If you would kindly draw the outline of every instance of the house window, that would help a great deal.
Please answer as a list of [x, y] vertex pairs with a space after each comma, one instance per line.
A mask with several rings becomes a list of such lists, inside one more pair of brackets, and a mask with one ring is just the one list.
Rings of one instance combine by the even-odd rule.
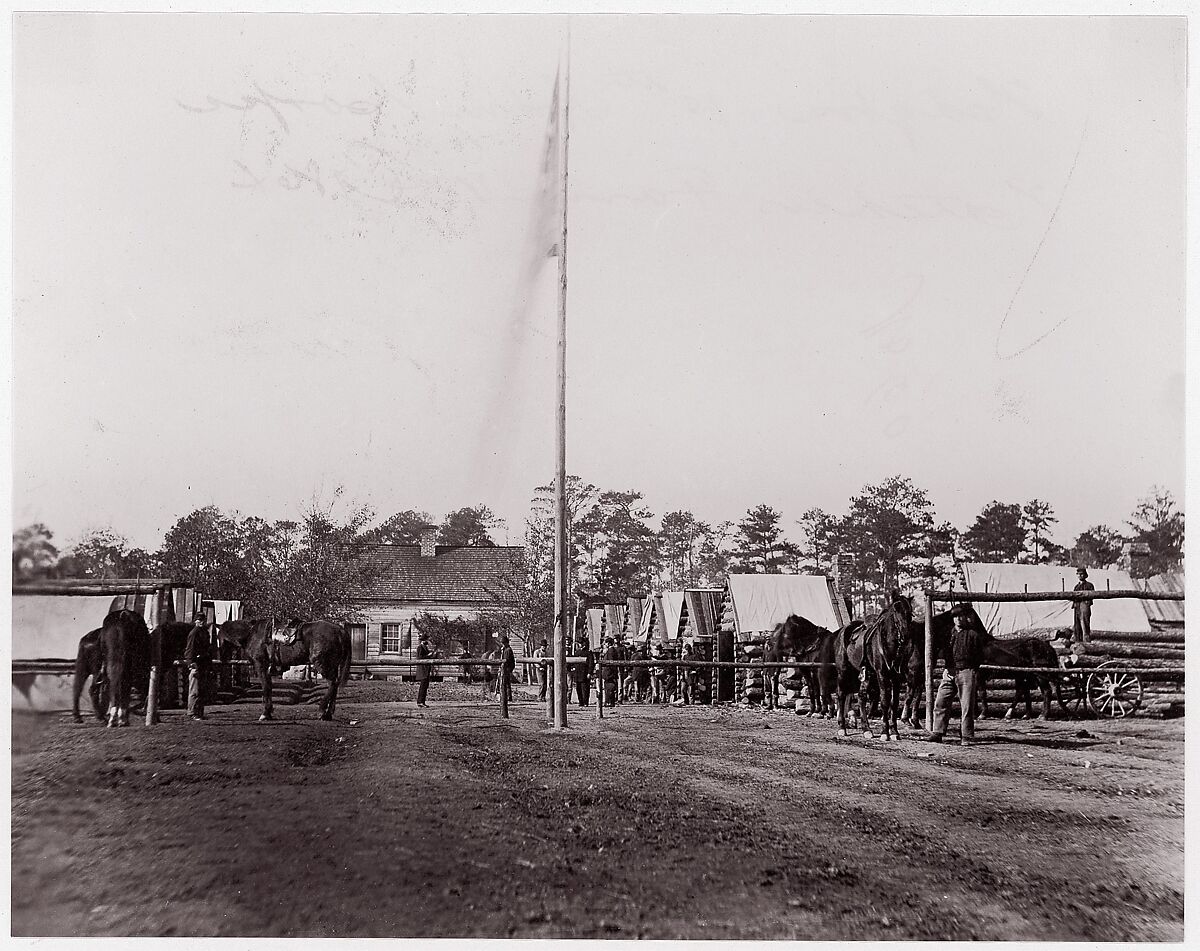
[[401, 631], [402, 625], [398, 623], [383, 623], [381, 626], [381, 652], [386, 653], [398, 653], [401, 649]]

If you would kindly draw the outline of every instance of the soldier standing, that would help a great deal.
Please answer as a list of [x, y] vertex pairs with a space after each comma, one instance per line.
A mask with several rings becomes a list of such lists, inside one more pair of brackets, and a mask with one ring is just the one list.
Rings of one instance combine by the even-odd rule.
[[[417, 707], [427, 707], [426, 699], [432, 672], [431, 666], [427, 664], [418, 664], [416, 674], [419, 684]], [[418, 644], [416, 650], [416, 657], [417, 661], [431, 659], [432, 651], [429, 645], [427, 632], [421, 631], [418, 636]]]
[[204, 703], [205, 682], [208, 676], [211, 658], [211, 644], [205, 616], [201, 613], [197, 613], [186, 641], [184, 659], [189, 671], [189, 685], [187, 711], [189, 717], [194, 720], [205, 720]]
[[[547, 687], [549, 680], [549, 669], [546, 664], [538, 663], [535, 668], [539, 689], [538, 700], [543, 701], [546, 699]], [[544, 638], [534, 653], [534, 657], [540, 660], [546, 658], [548, 654], [548, 646], [547, 642]]]
[[[1091, 621], [1092, 599], [1082, 599], [1074, 602], [1074, 637], [1076, 644], [1085, 648], [1091, 636], [1090, 619]], [[1088, 581], [1088, 571], [1081, 566], [1077, 571], [1079, 581], [1074, 587], [1074, 592], [1089, 591], [1095, 591], [1094, 585]]]

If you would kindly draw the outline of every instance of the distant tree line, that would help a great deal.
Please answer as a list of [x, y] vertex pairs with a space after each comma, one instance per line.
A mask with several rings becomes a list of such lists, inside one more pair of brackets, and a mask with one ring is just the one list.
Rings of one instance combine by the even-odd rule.
[[[1183, 561], [1184, 515], [1170, 492], [1154, 486], [1120, 527], [1091, 525], [1068, 545], [1054, 540], [1055, 512], [1047, 501], [989, 502], [964, 531], [938, 519], [927, 492], [900, 475], [860, 489], [840, 516], [813, 507], [794, 520], [796, 540], [786, 537], [784, 515], [766, 503], [750, 507], [738, 521], [707, 522], [680, 508], [656, 517], [636, 490], [605, 490], [571, 475], [566, 487], [572, 592], [582, 587], [614, 600], [656, 591], [722, 585], [728, 573], [833, 572], [838, 554], [849, 555], [848, 571], [842, 578], [844, 592], [865, 606], [893, 587], [946, 585], [963, 561], [1067, 564], [1101, 568], [1115, 565], [1127, 540], [1149, 546], [1148, 574], [1177, 569]], [[59, 552], [46, 525], [33, 524], [13, 533], [13, 572], [16, 579], [158, 576], [186, 578], [211, 597], [241, 599], [251, 615], [349, 618], [354, 594], [372, 583], [372, 560], [361, 557], [369, 546], [380, 543], [417, 544], [427, 527], [436, 526], [440, 545], [492, 546], [501, 523], [486, 504], [458, 508], [436, 522], [428, 512], [408, 508], [377, 522], [368, 508], [346, 504], [339, 490], [330, 504], [310, 503], [299, 520], [271, 521], [205, 506], [175, 521], [154, 553], [133, 547], [111, 526], [88, 531]], [[553, 618], [554, 521], [552, 484], [535, 489], [524, 533], [524, 554], [497, 584], [485, 619], [487, 630], [508, 630], [529, 644], [550, 635]]]

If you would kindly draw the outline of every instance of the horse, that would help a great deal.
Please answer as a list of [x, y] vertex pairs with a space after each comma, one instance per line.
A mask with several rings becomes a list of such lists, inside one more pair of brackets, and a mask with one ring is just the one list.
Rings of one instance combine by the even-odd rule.
[[107, 683], [104, 677], [104, 660], [102, 634], [103, 628], [97, 628], [87, 633], [80, 639], [74, 671], [72, 712], [74, 722], [80, 723], [83, 719], [80, 713], [80, 699], [84, 683], [90, 678], [89, 694], [96, 719], [103, 721], [108, 703], [108, 694]]
[[263, 711], [259, 721], [273, 720], [272, 674], [275, 669], [307, 664], [330, 684], [320, 703], [321, 720], [332, 721], [339, 686], [347, 682], [350, 674], [351, 652], [351, 638], [343, 625], [327, 621], [301, 622], [294, 630], [294, 641], [280, 641], [275, 635], [276, 622], [272, 617], [263, 619], [228, 621], [218, 626], [220, 639], [239, 648], [256, 667], [263, 689]]
[[866, 703], [870, 680], [874, 679], [879, 691], [883, 736], [885, 743], [899, 737], [897, 718], [901, 688], [909, 655], [910, 630], [912, 621], [911, 600], [894, 591], [891, 602], [881, 614], [856, 626], [856, 621], [842, 629], [835, 641], [835, 660], [838, 676], [838, 713], [839, 735], [849, 735], [846, 720], [846, 701], [851, 693], [857, 693], [864, 736], [872, 736]]
[[[1058, 656], [1054, 649], [1046, 640], [1036, 637], [1023, 637], [1003, 640], [992, 639], [985, 645], [983, 661], [985, 665], [1005, 667], [1059, 668]], [[1042, 712], [1040, 718], [1048, 720], [1051, 715], [1051, 687], [1065, 718], [1070, 715], [1061, 695], [1061, 675], [1038, 673], [1023, 674], [1013, 671], [1017, 695], [1006, 712], [1005, 718], [1014, 718], [1019, 704], [1023, 699], [1025, 706], [1025, 718], [1033, 719], [1030, 686], [1036, 683], [1042, 695]], [[978, 701], [981, 716], [987, 716], [986, 676], [982, 671], [979, 678]]]
[[[793, 614], [775, 628], [764, 646], [764, 661], [782, 661], [788, 656], [800, 663], [817, 663], [819, 667], [799, 667], [800, 676], [808, 688], [810, 703], [809, 715], [832, 715], [834, 708], [833, 696], [836, 689], [835, 632], [818, 626], [807, 619]], [[778, 670], [773, 670], [768, 675], [771, 688], [766, 694], [772, 699], [777, 691]]]
[[148, 680], [150, 655], [150, 636], [145, 620], [139, 613], [122, 608], [107, 615], [102, 625], [100, 637], [104, 658], [104, 667], [109, 689], [108, 727], [128, 726], [131, 688], [134, 683], [146, 684]]

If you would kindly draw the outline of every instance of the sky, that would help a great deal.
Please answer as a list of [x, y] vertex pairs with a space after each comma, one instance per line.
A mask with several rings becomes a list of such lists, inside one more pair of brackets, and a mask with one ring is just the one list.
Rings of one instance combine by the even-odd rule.
[[[839, 515], [862, 486], [903, 474], [928, 491], [939, 517], [965, 529], [988, 501], [1050, 501], [1062, 543], [1096, 522], [1118, 526], [1154, 484], [1184, 495], [1186, 204], [1186, 23], [1179, 17], [718, 17], [693, 15], [571, 17], [568, 286], [568, 469], [603, 488], [640, 490], [656, 514], [685, 507], [707, 521], [734, 520], [761, 502], [783, 511], [785, 527], [814, 505]], [[517, 543], [533, 489], [553, 475], [555, 262], [527, 281], [552, 89], [566, 46], [566, 18], [546, 16], [20, 16], [13, 21], [13, 527], [43, 520], [62, 542], [106, 524], [153, 549], [176, 518], [206, 504], [270, 518], [295, 518], [310, 500], [367, 503], [379, 514], [489, 504]]]

